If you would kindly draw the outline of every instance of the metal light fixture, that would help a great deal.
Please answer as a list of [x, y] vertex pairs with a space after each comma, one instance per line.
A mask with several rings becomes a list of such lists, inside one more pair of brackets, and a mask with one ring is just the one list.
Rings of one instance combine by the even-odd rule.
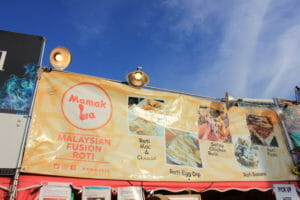
[[137, 87], [141, 87], [145, 86], [149, 83], [150, 79], [148, 75], [140, 69], [142, 69], [142, 67], [137, 67], [137, 70], [129, 73], [126, 77], [126, 79], [127, 83], [133, 86]]
[[271, 99], [259, 99], [245, 98], [241, 98], [237, 99], [235, 98], [227, 92], [225, 94], [225, 99], [224, 97], [221, 101], [225, 102], [226, 104], [227, 109], [231, 108], [233, 106], [237, 105], [238, 103], [255, 104], [261, 104], [270, 105], [274, 104], [273, 100]]
[[227, 109], [231, 108], [233, 106], [237, 103], [238, 99], [236, 99], [231, 95], [227, 92], [225, 94], [224, 102], [225, 101]]
[[58, 70], [63, 70], [69, 66], [71, 62], [71, 58], [72, 58], [70, 51], [67, 48], [63, 47], [57, 47], [53, 49], [50, 54], [50, 62], [52, 66]]

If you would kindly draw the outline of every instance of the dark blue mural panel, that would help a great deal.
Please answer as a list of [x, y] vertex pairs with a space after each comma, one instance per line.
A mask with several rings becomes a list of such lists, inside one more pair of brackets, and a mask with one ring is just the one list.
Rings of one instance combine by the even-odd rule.
[[44, 37], [23, 34], [5, 31], [0, 31], [0, 112], [5, 113], [28, 114], [29, 112], [33, 96], [36, 80], [36, 71], [40, 65], [45, 39]]

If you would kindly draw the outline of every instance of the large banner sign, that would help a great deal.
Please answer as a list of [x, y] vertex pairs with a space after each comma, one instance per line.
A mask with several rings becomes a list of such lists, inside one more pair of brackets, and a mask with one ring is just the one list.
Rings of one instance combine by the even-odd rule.
[[43, 37], [10, 32], [0, 30], [0, 112], [11, 113], [15, 113], [28, 114], [30, 109], [33, 93], [35, 87], [36, 73], [37, 65], [39, 65], [41, 59], [43, 47], [45, 40]]
[[286, 147], [277, 116], [271, 109], [244, 108], [236, 107], [226, 110], [224, 104], [181, 95], [141, 89], [98, 78], [75, 74], [54, 71], [47, 73], [43, 73], [39, 81], [28, 141], [22, 167], [23, 172], [54, 175], [107, 179], [157, 181], [253, 181], [276, 180], [294, 180], [298, 178], [291, 174], [292, 161]]

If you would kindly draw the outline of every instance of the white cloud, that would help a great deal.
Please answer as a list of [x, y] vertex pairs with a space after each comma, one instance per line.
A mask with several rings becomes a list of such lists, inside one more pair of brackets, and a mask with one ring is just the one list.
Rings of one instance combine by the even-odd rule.
[[300, 83], [300, 61], [299, 57], [300, 47], [300, 24], [290, 28], [286, 30], [286, 32], [279, 37], [276, 44], [276, 52], [274, 55], [274, 61], [273, 70], [269, 72], [273, 75], [270, 79], [269, 83], [268, 83], [265, 91], [264, 92], [264, 96], [271, 96], [275, 92], [279, 92], [284, 96], [288, 95], [287, 91], [289, 86], [290, 90], [294, 86]]
[[[170, 23], [169, 27], [170, 31], [174, 31], [175, 33], [179, 33], [178, 36], [186, 37], [198, 32], [210, 32], [210, 24], [205, 23], [210, 20], [211, 17], [216, 17], [213, 19], [215, 23], [221, 20], [227, 12], [223, 12], [224, 5], [225, 7], [227, 2], [221, 1], [217, 3], [207, 0], [188, 0], [190, 1], [182, 0], [167, 0], [162, 4], [172, 11], [167, 13], [167, 23]], [[215, 15], [216, 12], [219, 15]]]
[[[300, 60], [298, 56], [300, 39], [300, 15], [298, 11], [300, 7], [299, 1], [289, 0], [284, 1], [256, 0], [249, 1], [237, 0], [214, 1], [208, 0], [164, 0], [160, 5], [140, 7], [142, 11], [128, 19], [124, 19], [124, 23], [128, 23], [129, 29], [140, 30], [136, 42], [141, 38], [149, 37], [152, 45], [157, 49], [159, 56], [154, 57], [157, 69], [153, 69], [158, 86], [178, 90], [190, 92], [213, 97], [222, 97], [226, 91], [237, 97], [262, 98], [282, 97], [293, 98], [293, 87], [300, 84], [298, 76], [300, 72]], [[104, 1], [94, 0], [88, 5], [79, 1], [74, 5], [71, 1], [65, 0], [77, 37], [77, 41], [85, 45], [90, 44], [104, 35], [116, 30], [109, 29], [109, 23], [111, 19], [119, 10], [123, 10], [121, 1], [114, 1], [118, 3], [104, 3]], [[138, 26], [131, 27], [127, 20], [137, 21]], [[128, 17], [125, 11], [122, 16]]]
[[[220, 97], [227, 91], [240, 98], [246, 97], [255, 98], [263, 98], [282, 97], [289, 98], [293, 97], [293, 88], [297, 83], [299, 86], [300, 62], [299, 56], [300, 48], [300, 29], [298, 24], [300, 20], [300, 14], [295, 11], [299, 9], [300, 5], [293, 1], [276, 1], [264, 0], [242, 1], [226, 1], [226, 4], [217, 4], [216, 1], [196, 1], [172, 0], [165, 3], [170, 9], [180, 11], [180, 17], [177, 16], [173, 30], [176, 34], [186, 36], [196, 32], [200, 33], [204, 31], [212, 29], [210, 34], [215, 34], [220, 43], [215, 48], [216, 50], [208, 56], [214, 56], [214, 60], [206, 61], [198, 60], [197, 73], [186, 74], [181, 77], [191, 85], [194, 92], [209, 96]], [[204, 44], [198, 43], [199, 47]]]
[[[215, 68], [226, 68], [226, 78], [223, 82], [223, 87], [227, 85], [232, 92], [240, 96], [246, 96], [248, 92], [249, 82], [254, 78], [254, 74], [253, 68], [256, 68], [254, 60], [258, 42], [262, 27], [264, 17], [269, 5], [269, 1], [251, 1], [235, 6], [231, 13], [226, 23], [223, 35], [224, 37], [219, 49], [219, 55], [214, 65]], [[221, 79], [224, 74], [223, 73], [219, 75]]]

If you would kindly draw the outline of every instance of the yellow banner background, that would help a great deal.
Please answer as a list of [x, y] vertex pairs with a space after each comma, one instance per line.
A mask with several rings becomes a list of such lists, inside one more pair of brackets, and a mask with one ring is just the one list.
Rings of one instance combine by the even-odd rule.
[[[234, 107], [227, 111], [224, 104], [181, 95], [136, 88], [103, 79], [76, 74], [52, 71], [48, 73], [43, 73], [39, 81], [26, 149], [22, 165], [22, 172], [52, 175], [106, 179], [156, 181], [249, 181], [280, 180], [295, 180], [298, 178], [291, 173], [292, 161], [285, 144], [276, 114], [269, 109]], [[264, 127], [262, 133], [258, 134], [257, 126]]]

